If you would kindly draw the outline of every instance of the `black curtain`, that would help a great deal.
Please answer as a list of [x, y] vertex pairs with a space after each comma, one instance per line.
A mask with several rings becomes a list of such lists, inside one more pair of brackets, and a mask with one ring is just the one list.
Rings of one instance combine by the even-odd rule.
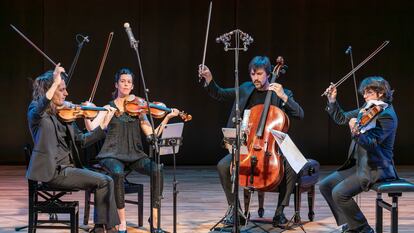
[[[10, 28], [9, 24], [14, 24], [38, 45], [54, 60], [61, 63], [68, 71], [76, 50], [75, 34], [80, 33], [90, 36], [91, 42], [85, 45], [69, 87], [69, 100], [78, 103], [89, 98], [109, 32], [114, 31], [114, 38], [95, 98], [95, 104], [103, 105], [108, 102], [114, 89], [113, 76], [120, 67], [130, 67], [138, 75], [137, 61], [123, 28], [123, 22], [129, 22], [139, 43], [145, 76], [152, 100], [164, 102], [170, 107], [176, 107], [193, 115], [194, 120], [186, 124], [184, 131], [184, 143], [177, 162], [182, 165], [213, 165], [227, 152], [221, 148], [221, 128], [225, 125], [232, 103], [219, 103], [209, 98], [198, 82], [197, 67], [201, 63], [209, 1], [142, 1], [116, 1], [104, 2], [96, 0], [88, 1], [6, 0], [0, 2], [0, 33], [1, 56], [0, 83], [1, 101], [3, 108], [0, 120], [3, 124], [0, 145], [1, 151], [0, 164], [23, 163], [22, 144], [32, 141], [27, 126], [26, 113], [31, 97], [31, 79], [53, 67]], [[413, 82], [412, 78], [414, 46], [413, 13], [414, 3], [408, 0], [388, 1], [340, 1], [316, 0], [310, 1], [235, 0], [231, 1], [214, 1], [206, 63], [210, 68], [216, 81], [225, 88], [234, 84], [234, 53], [224, 51], [222, 45], [214, 43], [215, 37], [237, 28], [250, 34], [255, 40], [248, 51], [240, 54], [240, 80], [249, 81], [247, 66], [251, 58], [256, 55], [267, 55], [274, 61], [278, 55], [284, 56], [289, 67], [288, 74], [279, 81], [285, 87], [293, 91], [295, 98], [305, 110], [305, 119], [301, 121], [292, 120], [289, 133], [298, 146], [306, 156], [319, 160], [323, 164], [340, 164], [345, 160], [350, 139], [347, 126], [335, 126], [324, 111], [326, 99], [319, 96], [330, 83], [334, 82], [350, 71], [350, 59], [343, 51], [352, 44], [355, 64], [360, 62], [385, 40], [392, 41], [386, 48], [356, 73], [358, 82], [368, 75], [380, 75], [385, 77], [395, 90], [394, 106], [399, 117], [399, 125], [395, 149], [395, 160], [397, 164], [412, 164], [410, 154], [411, 106]], [[353, 109], [356, 105], [352, 79], [339, 86], [338, 98], [344, 109]], [[142, 95], [140, 82], [135, 82], [135, 94]], [[163, 158], [168, 164], [171, 158]]]

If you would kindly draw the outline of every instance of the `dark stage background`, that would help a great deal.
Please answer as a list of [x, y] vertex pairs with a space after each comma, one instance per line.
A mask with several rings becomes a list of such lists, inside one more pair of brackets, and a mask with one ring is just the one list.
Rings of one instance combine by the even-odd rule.
[[[130, 67], [138, 74], [138, 68], [135, 55], [131, 49], [123, 27], [123, 22], [129, 22], [139, 43], [147, 85], [151, 89], [150, 97], [181, 109], [193, 115], [194, 120], [185, 125], [184, 144], [177, 162], [182, 165], [203, 165], [214, 164], [226, 153], [221, 147], [221, 128], [225, 125], [232, 103], [218, 103], [209, 97], [197, 81], [197, 65], [201, 63], [209, 1], [182, 0], [178, 1], [136, 1], [103, 1], [1, 0], [0, 5], [0, 39], [1, 53], [0, 86], [2, 113], [0, 117], [2, 124], [0, 147], [1, 151], [0, 164], [23, 163], [22, 145], [31, 141], [27, 126], [26, 111], [31, 98], [31, 86], [30, 79], [53, 67], [10, 28], [8, 24], [14, 24], [45, 51], [53, 59], [69, 69], [76, 50], [75, 36], [78, 32], [90, 36], [91, 42], [84, 47], [68, 90], [70, 94], [68, 99], [78, 103], [89, 97], [104, 49], [109, 31], [114, 31], [114, 38], [95, 99], [96, 105], [104, 105], [110, 100], [113, 89], [113, 74], [121, 67]], [[350, 139], [347, 127], [334, 125], [324, 111], [326, 99], [319, 96], [331, 82], [335, 82], [350, 70], [350, 59], [344, 52], [348, 45], [352, 45], [356, 65], [360, 62], [385, 40], [392, 41], [387, 47], [356, 74], [358, 81], [368, 75], [381, 75], [388, 79], [395, 90], [395, 108], [399, 117], [399, 125], [395, 149], [395, 160], [397, 164], [413, 164], [411, 157], [411, 123], [412, 115], [414, 55], [414, 2], [410, 0], [404, 1], [357, 1], [306, 0], [300, 1], [229, 1], [214, 1], [206, 64], [210, 67], [217, 82], [226, 87], [233, 86], [234, 53], [223, 51], [223, 46], [214, 42], [215, 37], [238, 27], [252, 36], [255, 41], [248, 51], [240, 54], [240, 78], [242, 82], [249, 80], [247, 64], [254, 55], [267, 55], [274, 61], [278, 55], [283, 55], [289, 66], [288, 74], [279, 82], [294, 92], [296, 100], [304, 107], [305, 120], [291, 122], [290, 135], [305, 155], [318, 160], [323, 164], [340, 164], [345, 160]], [[356, 106], [352, 80], [350, 79], [339, 88], [338, 99], [346, 110]], [[135, 94], [142, 94], [141, 85], [136, 83]], [[165, 157], [167, 163], [172, 162]]]

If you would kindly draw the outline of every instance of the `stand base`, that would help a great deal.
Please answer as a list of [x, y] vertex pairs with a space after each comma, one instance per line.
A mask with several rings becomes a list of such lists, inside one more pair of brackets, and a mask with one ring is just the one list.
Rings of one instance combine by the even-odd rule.
[[284, 227], [284, 229], [289, 230], [293, 229], [294, 226], [299, 226], [304, 233], [306, 233], [306, 232], [300, 218], [300, 215], [298, 211], [295, 212], [295, 213], [286, 224]]

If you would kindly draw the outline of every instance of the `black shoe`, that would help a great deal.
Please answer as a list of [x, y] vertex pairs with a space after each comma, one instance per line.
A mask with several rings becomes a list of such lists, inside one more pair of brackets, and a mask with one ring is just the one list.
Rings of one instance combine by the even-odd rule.
[[359, 229], [346, 229], [346, 230], [342, 232], [345, 233], [375, 233], [375, 231], [367, 224], [363, 226], [358, 228]]
[[259, 208], [258, 211], [258, 215], [261, 219], [264, 215], [264, 208]]
[[367, 224], [362, 227], [358, 229], [358, 233], [375, 233], [373, 229]]
[[95, 225], [94, 228], [89, 231], [89, 233], [105, 233], [105, 230], [104, 226], [100, 225], [98, 226], [99, 225]]
[[284, 214], [285, 213], [280, 213], [282, 214], [275, 215], [273, 218], [272, 224], [274, 227], [278, 227], [286, 225], [286, 224], [288, 221]]
[[349, 229], [348, 224], [343, 224], [341, 229], [341, 233], [344, 233]]
[[[152, 233], [171, 233], [167, 231], [162, 229], [163, 228], [158, 229], [155, 227], [154, 226]], [[148, 220], [149, 225], [151, 225], [151, 217], [149, 217]]]

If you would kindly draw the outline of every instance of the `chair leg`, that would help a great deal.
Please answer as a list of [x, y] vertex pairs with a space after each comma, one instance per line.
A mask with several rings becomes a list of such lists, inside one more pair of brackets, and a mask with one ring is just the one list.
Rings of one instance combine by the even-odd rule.
[[261, 191], [258, 191], [258, 199], [259, 205], [258, 214], [261, 219], [264, 215], [264, 204], [265, 192]]
[[86, 190], [85, 193], [85, 201], [84, 214], [83, 223], [84, 225], [88, 225], [90, 213], [90, 204], [91, 192], [88, 190]]
[[309, 209], [308, 216], [309, 220], [312, 221], [314, 220], [314, 214], [315, 216], [314, 210], [315, 194], [315, 187], [314, 184], [311, 188], [311, 189], [308, 193], [308, 205]]
[[380, 207], [380, 202], [382, 202], [382, 195], [381, 193], [377, 193], [376, 204], [376, 232], [378, 233], [382, 233], [383, 231], [383, 210], [381, 206]]
[[392, 202], [391, 219], [391, 233], [398, 233], [398, 196], [392, 196]]
[[76, 227], [76, 233], [80, 232], [79, 231], [79, 209], [77, 206], [76, 211], [75, 217]]
[[138, 188], [138, 226], [141, 227], [143, 226], [143, 220], [144, 198], [143, 189], [143, 185], [140, 185]]
[[70, 229], [71, 233], [77, 233], [76, 230], [76, 225], [75, 214], [75, 210], [72, 210], [70, 213]]

